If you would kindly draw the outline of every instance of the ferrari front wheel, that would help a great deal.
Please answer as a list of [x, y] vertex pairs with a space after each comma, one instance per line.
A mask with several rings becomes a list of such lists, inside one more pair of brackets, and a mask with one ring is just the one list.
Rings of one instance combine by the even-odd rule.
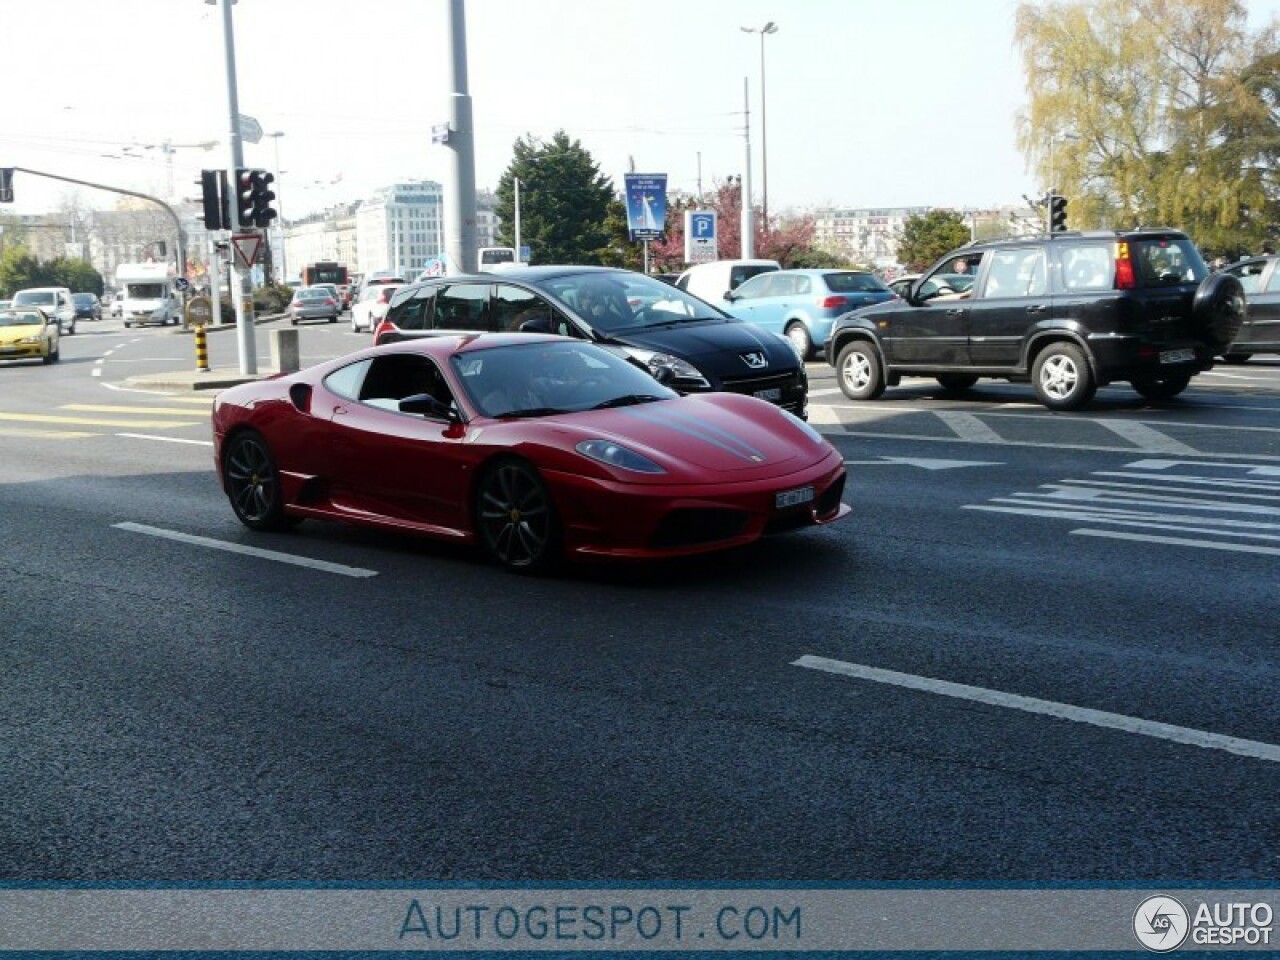
[[479, 482], [476, 506], [476, 520], [481, 540], [488, 555], [510, 571], [524, 573], [543, 573], [555, 567], [561, 557], [559, 521], [546, 484], [531, 465], [517, 460], [503, 460], [487, 470]]
[[292, 521], [285, 514], [279, 472], [265, 438], [255, 431], [245, 431], [234, 435], [228, 443], [223, 466], [227, 494], [234, 511], [242, 523], [252, 529], [262, 531], [282, 530], [292, 525]]

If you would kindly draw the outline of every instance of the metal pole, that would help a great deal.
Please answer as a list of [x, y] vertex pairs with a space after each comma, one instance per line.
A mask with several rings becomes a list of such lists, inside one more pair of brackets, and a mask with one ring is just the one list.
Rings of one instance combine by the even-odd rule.
[[[228, 183], [232, 196], [227, 204], [233, 234], [240, 232], [237, 170], [244, 167], [243, 152], [239, 124], [239, 114], [232, 9], [233, 0], [218, 0], [222, 15], [221, 19], [226, 73], [226, 87], [229, 122], [229, 156]], [[253, 309], [248, 271], [239, 269], [233, 250], [230, 264], [231, 274], [230, 288], [235, 310], [240, 371], [244, 375], [257, 375], [257, 364]]]
[[765, 38], [767, 34], [766, 28], [760, 31], [761, 92], [762, 171], [762, 213], [763, 229], [766, 235], [769, 231], [768, 199], [767, 184], [767, 120], [765, 70]]
[[516, 262], [520, 262], [520, 252], [522, 248], [521, 225], [520, 182], [519, 178], [513, 175], [514, 197], [514, 232], [515, 256]]
[[446, 185], [446, 208], [448, 215], [446, 238], [448, 252], [446, 260], [451, 269], [463, 273], [475, 273], [477, 266], [474, 142], [471, 99], [468, 91], [464, 0], [448, 0], [449, 64], [452, 84], [449, 102], [449, 139], [445, 146], [451, 153], [451, 163]]
[[751, 163], [748, 78], [744, 78], [744, 170], [741, 181], [741, 258], [750, 259], [755, 257], [753, 212], [751, 205]]

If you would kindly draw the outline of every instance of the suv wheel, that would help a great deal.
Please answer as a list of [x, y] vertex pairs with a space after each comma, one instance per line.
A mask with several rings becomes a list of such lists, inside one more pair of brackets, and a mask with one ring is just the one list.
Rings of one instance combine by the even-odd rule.
[[1145, 398], [1152, 401], [1163, 401], [1172, 399], [1184, 391], [1190, 382], [1192, 375], [1185, 374], [1167, 377], [1145, 377], [1132, 380], [1131, 384], [1138, 393]]
[[855, 341], [840, 351], [837, 363], [838, 382], [843, 393], [851, 400], [874, 400], [882, 394], [886, 386], [884, 371], [875, 347], [867, 341]]
[[1066, 341], [1057, 341], [1046, 346], [1037, 356], [1032, 369], [1032, 377], [1037, 397], [1049, 410], [1077, 410], [1089, 402], [1096, 391], [1096, 382], [1091, 368], [1082, 350], [1074, 344]]
[[1200, 328], [1200, 337], [1218, 352], [1233, 342], [1245, 318], [1248, 306], [1241, 281], [1232, 274], [1216, 273], [1206, 278], [1196, 290], [1192, 308], [1194, 321]]

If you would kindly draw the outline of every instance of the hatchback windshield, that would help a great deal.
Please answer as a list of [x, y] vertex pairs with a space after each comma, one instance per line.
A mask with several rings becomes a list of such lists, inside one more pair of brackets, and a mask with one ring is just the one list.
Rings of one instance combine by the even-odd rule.
[[706, 320], [726, 320], [725, 315], [709, 305], [658, 279], [640, 274], [601, 272], [593, 272], [545, 280], [538, 285], [566, 304], [594, 329], [606, 333]]
[[39, 325], [44, 322], [43, 316], [35, 311], [5, 311], [0, 313], [0, 326], [16, 326]]
[[95, 297], [91, 294], [73, 294], [73, 301], [77, 307], [88, 307], [94, 305]]

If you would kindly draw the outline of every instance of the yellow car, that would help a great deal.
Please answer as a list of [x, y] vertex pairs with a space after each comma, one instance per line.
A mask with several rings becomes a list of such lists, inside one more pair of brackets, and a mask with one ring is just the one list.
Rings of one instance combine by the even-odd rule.
[[50, 320], [41, 310], [32, 308], [12, 308], [0, 311], [0, 360], [29, 359], [39, 358], [46, 364], [59, 361], [60, 334], [57, 322]]

